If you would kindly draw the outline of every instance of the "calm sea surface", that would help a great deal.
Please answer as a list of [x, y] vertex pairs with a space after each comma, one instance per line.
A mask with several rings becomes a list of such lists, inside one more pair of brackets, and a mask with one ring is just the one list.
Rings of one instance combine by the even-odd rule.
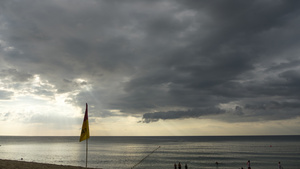
[[[278, 169], [277, 164], [279, 160], [285, 169], [300, 169], [300, 136], [201, 136], [197, 137], [90, 137], [88, 144], [88, 167], [108, 169], [129, 169], [133, 167], [136, 169], [161, 169], [174, 168], [174, 163], [180, 162], [183, 168], [184, 164], [187, 164], [189, 169], [227, 169], [231, 168], [236, 169], [242, 167], [246, 168], [246, 161], [251, 160], [251, 169]], [[78, 143], [79, 137], [20, 137], [0, 136], [0, 159], [20, 160], [22, 157], [24, 161], [57, 164], [62, 165], [85, 166], [85, 156], [86, 146], [85, 141]], [[150, 155], [136, 166], [135, 165], [148, 155]]]

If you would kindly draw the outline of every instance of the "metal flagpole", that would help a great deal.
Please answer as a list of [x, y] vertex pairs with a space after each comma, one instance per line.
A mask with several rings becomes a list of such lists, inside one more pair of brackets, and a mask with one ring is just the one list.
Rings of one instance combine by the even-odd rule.
[[86, 168], [87, 168], [88, 154], [88, 139], [86, 139]]

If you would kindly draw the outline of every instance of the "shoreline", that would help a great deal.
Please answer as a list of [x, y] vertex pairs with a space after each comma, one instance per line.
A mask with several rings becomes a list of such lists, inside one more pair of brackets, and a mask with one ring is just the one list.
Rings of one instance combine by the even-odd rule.
[[[54, 164], [40, 163], [34, 162], [20, 161], [14, 160], [0, 159], [0, 169], [84, 169], [85, 167], [78, 166], [60, 165]], [[94, 168], [87, 168], [90, 169], [96, 169]]]

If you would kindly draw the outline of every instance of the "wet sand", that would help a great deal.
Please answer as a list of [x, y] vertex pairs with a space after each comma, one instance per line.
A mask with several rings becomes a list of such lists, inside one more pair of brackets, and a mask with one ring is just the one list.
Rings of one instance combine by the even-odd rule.
[[[38, 163], [32, 162], [18, 161], [8, 160], [4, 160], [0, 159], [0, 169], [83, 169], [86, 167], [70, 166], [59, 165], [49, 164]], [[90, 169], [94, 169], [92, 168], [87, 168]]]

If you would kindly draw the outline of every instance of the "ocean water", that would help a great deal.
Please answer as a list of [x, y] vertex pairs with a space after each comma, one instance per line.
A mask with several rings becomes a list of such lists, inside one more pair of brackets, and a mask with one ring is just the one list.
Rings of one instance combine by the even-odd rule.
[[[180, 162], [183, 168], [186, 163], [189, 169], [237, 169], [242, 167], [246, 168], [247, 161], [250, 160], [252, 169], [277, 169], [277, 163], [280, 161], [284, 169], [300, 169], [300, 136], [223, 136], [169, 137], [91, 137], [88, 142], [88, 167], [108, 169], [129, 169], [133, 167], [136, 169], [161, 169], [174, 168], [174, 163]], [[86, 141], [78, 142], [79, 137], [22, 137], [0, 136], [0, 159], [21, 160], [22, 157], [24, 161], [46, 163], [62, 165], [85, 166], [86, 153]]]

